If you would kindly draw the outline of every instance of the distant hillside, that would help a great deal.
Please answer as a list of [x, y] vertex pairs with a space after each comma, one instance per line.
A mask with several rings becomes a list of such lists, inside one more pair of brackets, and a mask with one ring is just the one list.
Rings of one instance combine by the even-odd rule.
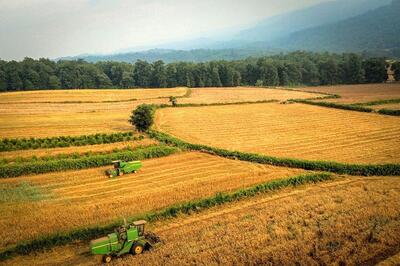
[[317, 27], [297, 32], [292, 34], [288, 37], [272, 43], [273, 46], [285, 49], [295, 50], [300, 49], [316, 51], [332, 51], [336, 52], [361, 51], [397, 51], [400, 47], [400, 0], [395, 0], [392, 4], [382, 7], [376, 9], [349, 19], [336, 23]]
[[280, 51], [276, 49], [261, 50], [248, 48], [249, 49], [217, 49], [213, 50], [209, 49], [198, 49], [186, 51], [180, 50], [154, 49], [142, 52], [125, 53], [106, 55], [85, 55], [59, 58], [59, 60], [70, 60], [83, 59], [88, 62], [109, 61], [115, 61], [132, 63], [138, 60], [144, 60], [149, 62], [153, 62], [158, 60], [162, 60], [167, 63], [180, 61], [197, 62], [204, 62], [216, 60], [238, 60], [253, 56], [256, 57], [274, 54]]
[[292, 33], [309, 28], [337, 22], [359, 15], [382, 6], [390, 4], [392, 0], [336, 0], [322, 3], [303, 9], [266, 19], [255, 26], [241, 32], [235, 36], [236, 39], [257, 42], [268, 42], [278, 38], [284, 37]]

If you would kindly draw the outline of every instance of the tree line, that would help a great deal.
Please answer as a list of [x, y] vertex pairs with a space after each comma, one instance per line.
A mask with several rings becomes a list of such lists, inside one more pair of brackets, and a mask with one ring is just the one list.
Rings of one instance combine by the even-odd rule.
[[140, 87], [144, 88], [157, 87], [161, 88], [181, 86], [194, 87], [226, 87], [243, 85], [256, 86], [285, 86], [308, 85], [324, 85], [370, 83], [378, 83], [387, 81], [387, 65], [384, 58], [373, 58], [365, 59], [359, 55], [350, 53], [342, 54], [299, 52], [233, 61], [212, 61], [204, 63], [180, 62], [166, 64], [160, 60], [153, 63], [139, 60], [132, 64], [121, 62], [105, 62], [89, 63], [83, 60], [68, 61], [64, 60], [57, 62], [42, 58], [38, 60], [27, 58], [19, 62], [0, 60], [0, 91], [12, 91], [46, 89], [115, 88], [131, 88]]

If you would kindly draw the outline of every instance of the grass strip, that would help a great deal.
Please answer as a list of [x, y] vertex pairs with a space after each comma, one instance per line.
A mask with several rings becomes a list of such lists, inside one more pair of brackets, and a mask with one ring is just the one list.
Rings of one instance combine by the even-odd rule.
[[271, 156], [227, 150], [198, 144], [192, 144], [171, 136], [165, 133], [152, 130], [148, 132], [150, 137], [154, 138], [163, 143], [184, 149], [200, 151], [227, 158], [264, 164], [294, 168], [299, 168], [307, 170], [325, 171], [340, 174], [344, 174], [360, 176], [393, 176], [400, 175], [400, 164], [361, 165], [357, 164], [349, 164], [326, 161], [314, 161], [286, 158], [280, 158]]
[[381, 109], [377, 112], [380, 114], [387, 115], [396, 116], [400, 116], [400, 110], [385, 109]]
[[371, 108], [355, 105], [344, 104], [328, 102], [317, 102], [308, 100], [298, 99], [294, 99], [293, 102], [307, 104], [312, 105], [325, 107], [338, 109], [354, 111], [371, 113], [375, 111]]
[[8, 151], [23, 150], [31, 149], [48, 148], [64, 147], [77, 146], [82, 146], [100, 144], [104, 144], [128, 141], [141, 140], [145, 137], [141, 135], [135, 135], [131, 132], [119, 132], [117, 133], [111, 133], [109, 134], [101, 133], [89, 135], [73, 136], [64, 136], [44, 138], [22, 138], [10, 139], [6, 138], [0, 140], [0, 152]]
[[110, 165], [113, 160], [121, 160], [126, 161], [139, 160], [162, 157], [170, 155], [180, 150], [174, 147], [163, 145], [159, 145], [157, 146], [152, 146], [130, 150], [106, 154], [92, 155], [75, 159], [73, 158], [64, 159], [49, 161], [43, 161], [27, 163], [4, 165], [0, 166], [0, 178], [6, 178], [17, 177], [23, 175], [38, 174], [68, 170], [75, 170], [98, 167], [108, 165]]
[[400, 98], [396, 98], [398, 99], [394, 99], [380, 100], [374, 101], [362, 103], [357, 103], [351, 105], [367, 106], [382, 105], [387, 104], [400, 103]]
[[[284, 179], [275, 180], [253, 186], [230, 193], [218, 193], [214, 196], [170, 206], [161, 210], [128, 217], [127, 220], [130, 221], [145, 219], [149, 222], [153, 222], [159, 220], [164, 220], [178, 216], [180, 214], [190, 214], [228, 203], [241, 200], [247, 198], [253, 197], [259, 194], [277, 191], [284, 188], [295, 187], [301, 185], [321, 182], [334, 179], [332, 175], [328, 173], [313, 173], [300, 175]], [[4, 260], [17, 255], [26, 255], [33, 252], [42, 251], [57, 246], [63, 245], [77, 241], [87, 241], [99, 237], [104, 236], [113, 231], [113, 229], [122, 224], [122, 220], [117, 220], [107, 225], [84, 228], [77, 229], [69, 232], [59, 232], [33, 240], [19, 243], [13, 247], [7, 249], [0, 252], [0, 260]]]

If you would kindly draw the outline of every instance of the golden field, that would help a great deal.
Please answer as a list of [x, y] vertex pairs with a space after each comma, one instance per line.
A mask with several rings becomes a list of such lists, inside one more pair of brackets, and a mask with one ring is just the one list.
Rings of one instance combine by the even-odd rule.
[[28, 91], [1, 93], [0, 104], [17, 103], [29, 103], [74, 102], [93, 102], [118, 101], [148, 99], [152, 99], [160, 97], [179, 96], [185, 95], [187, 88], [165, 88], [161, 89], [93, 89], [59, 90], [50, 90]]
[[195, 88], [191, 89], [191, 93], [190, 97], [178, 99], [178, 103], [182, 103], [185, 104], [189, 103], [198, 104], [221, 103], [226, 103], [253, 101], [252, 102], [258, 101], [275, 100], [280, 101], [284, 101], [290, 99], [302, 99], [325, 96], [324, 95], [297, 91], [293, 91], [278, 89], [268, 88], [246, 87], [238, 87], [236, 88]]
[[156, 120], [157, 128], [189, 142], [208, 145], [226, 149], [257, 153], [281, 157], [297, 158], [313, 160], [329, 160], [352, 163], [391, 163], [400, 162], [400, 121], [399, 117], [393, 117], [334, 109], [301, 104], [293, 104], [285, 105], [274, 103], [256, 104], [234, 106], [214, 106], [204, 107], [170, 108], [158, 110]]
[[[304, 186], [294, 189], [289, 189], [269, 195], [262, 195], [246, 200], [214, 208], [208, 211], [186, 217], [182, 217], [153, 224], [148, 228], [158, 234], [164, 241], [163, 245], [154, 250], [135, 257], [128, 255], [113, 261], [112, 265], [191, 265], [242, 264], [253, 265], [258, 264], [293, 265], [297, 262], [307, 265], [336, 265], [343, 262], [349, 265], [372, 265], [399, 252], [400, 240], [400, 222], [398, 218], [400, 214], [400, 177], [352, 177], [312, 186]], [[21, 256], [7, 261], [8, 265], [34, 264], [39, 265], [98, 265], [101, 258], [92, 256], [87, 253], [88, 247], [86, 243], [76, 243], [57, 248], [31, 256]]]
[[[384, 265], [395, 265], [399, 264], [400, 244], [400, 176], [372, 177], [344, 176], [334, 175], [335, 180], [283, 189], [186, 215], [150, 223], [147, 228], [159, 235], [165, 242], [159, 248], [135, 257], [128, 255], [113, 261], [111, 265], [296, 265], [373, 265], [380, 262]], [[143, 166], [136, 174], [128, 174], [112, 179], [103, 173], [112, 166], [57, 172], [0, 179], [0, 251], [9, 248], [16, 244], [72, 230], [109, 224], [124, 218], [156, 211], [172, 205], [212, 196], [219, 192], [230, 192], [273, 180], [310, 172], [306, 170], [272, 166], [228, 159], [201, 152], [180, 151], [167, 157], [143, 160]], [[163, 108], [157, 110], [154, 128], [188, 142], [221, 148], [281, 157], [363, 164], [400, 163], [400, 117], [327, 108], [303, 104], [254, 103], [246, 104], [194, 107]], [[298, 90], [247, 87], [186, 89], [78, 90], [2, 93], [0, 101], [0, 138], [71, 136], [134, 130], [128, 121], [131, 112], [140, 104], [169, 104], [168, 96], [175, 95], [179, 104], [233, 103], [274, 100], [284, 102], [289, 99], [304, 99], [326, 96], [312, 91], [342, 95], [341, 99], [323, 100], [345, 103], [355, 103], [400, 98], [400, 84], [373, 84], [302, 88]], [[99, 265], [101, 257], [90, 255], [88, 241], [76, 241], [70, 244], [24, 256], [20, 255], [0, 262], [6, 265]], [[0, 152], [0, 157], [11, 161], [23, 158], [90, 152], [108, 153], [116, 149], [154, 145], [157, 141], [146, 137], [142, 140], [88, 146]], [[399, 104], [390, 104], [370, 107], [394, 109]]]
[[[0, 179], [0, 188], [12, 190], [24, 183], [37, 188], [40, 192], [39, 200], [22, 199], [14, 201], [0, 202], [0, 249], [19, 241], [32, 239], [42, 235], [59, 231], [67, 231], [75, 228], [109, 223], [119, 218], [127, 217], [158, 209], [180, 202], [211, 196], [218, 192], [234, 190], [275, 179], [292, 176], [304, 172], [303, 170], [276, 167], [226, 159], [196, 152], [189, 152], [156, 159], [152, 159], [143, 161], [143, 167], [138, 173], [126, 175], [111, 180], [103, 172], [112, 166], [84, 170], [60, 172], [6, 179]], [[27, 209], [31, 210], [29, 216], [25, 216]]]
[[373, 101], [382, 100], [395, 99], [400, 98], [400, 83], [388, 83], [386, 84], [369, 84], [347, 85], [328, 86], [312, 87], [299, 88], [299, 90], [321, 92], [321, 93], [338, 94], [342, 98], [323, 100], [328, 102], [347, 103], [345, 104], [354, 103], [364, 103]]

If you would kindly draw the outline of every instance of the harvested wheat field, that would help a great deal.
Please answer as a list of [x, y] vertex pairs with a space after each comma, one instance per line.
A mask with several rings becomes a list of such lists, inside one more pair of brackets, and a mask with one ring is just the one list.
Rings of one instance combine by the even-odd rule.
[[48, 91], [44, 90], [38, 91], [28, 91], [1, 93], [0, 104], [11, 103], [35, 103], [68, 102], [95, 102], [118, 101], [145, 99], [151, 99], [160, 97], [179, 96], [184, 96], [187, 90], [186, 88], [165, 88], [161, 89], [88, 89], [66, 90], [52, 90]]
[[[371, 265], [399, 253], [400, 241], [400, 177], [351, 177], [317, 185], [285, 190], [271, 195], [262, 195], [246, 200], [214, 208], [206, 212], [150, 225], [149, 229], [154, 231], [164, 240], [164, 244], [155, 250], [135, 257], [128, 255], [114, 261], [113, 265], [214, 265], [218, 264], [231, 265], [254, 265], [258, 264], [291, 265], [298, 263], [309, 265], [335, 265], [339, 263], [345, 265]], [[12, 265], [44, 263], [63, 265], [95, 265], [99, 263], [100, 258], [89, 255], [87, 243], [76, 243], [72, 245], [60, 247], [32, 256], [21, 256], [8, 261], [7, 264]]]
[[[66, 231], [79, 227], [86, 227], [98, 224], [105, 224], [123, 217], [128, 217], [168, 206], [175, 203], [211, 196], [218, 192], [235, 190], [270, 180], [292, 176], [304, 172], [303, 170], [283, 168], [225, 159], [201, 153], [192, 152], [178, 154], [162, 158], [147, 160], [143, 161], [143, 167], [138, 173], [126, 175], [110, 180], [103, 172], [112, 166], [85, 170], [60, 172], [0, 180], [0, 188], [15, 200], [0, 199], [1, 216], [0, 221], [0, 249], [19, 241], [36, 238], [41, 235], [53, 233], [57, 231]], [[33, 196], [20, 193], [21, 187], [37, 191]], [[27, 209], [31, 210], [29, 216], [25, 216]], [[12, 231], [6, 230], [12, 226]]]
[[157, 129], [171, 134], [185, 141], [233, 150], [258, 153], [275, 156], [314, 160], [330, 160], [351, 163], [391, 163], [400, 162], [400, 121], [399, 117], [393, 117], [334, 109], [301, 104], [293, 104], [285, 105], [274, 103], [256, 104], [234, 106], [215, 106], [203, 107], [169, 108], [158, 110], [156, 116]]
[[8, 104], [0, 105], [0, 138], [33, 137], [72, 136], [88, 134], [117, 132], [130, 130], [133, 128], [128, 121], [131, 112], [139, 105], [144, 103], [155, 104], [168, 103], [168, 99], [153, 99], [151, 100], [143, 100], [131, 102], [105, 103], [55, 104], [51, 103], [35, 104]]
[[302, 99], [318, 97], [324, 96], [324, 95], [312, 93], [285, 90], [268, 88], [244, 87], [239, 87], [235, 88], [209, 88], [191, 89], [192, 91], [190, 97], [178, 99], [178, 103], [188, 104], [186, 103], [200, 104], [221, 103], [244, 102], [249, 102], [271, 100], [284, 101], [290, 99]]
[[388, 83], [386, 84], [369, 84], [349, 85], [327, 86], [315, 87], [311, 87], [300, 88], [300, 90], [307, 91], [313, 91], [317, 92], [333, 94], [338, 94], [342, 98], [323, 100], [328, 102], [347, 103], [364, 103], [374, 101], [400, 98], [400, 83]]
[[56, 148], [37, 149], [31, 150], [21, 150], [4, 152], [0, 152], [0, 157], [7, 160], [12, 161], [19, 158], [28, 158], [34, 156], [36, 157], [53, 156], [64, 154], [70, 154], [74, 153], [83, 154], [87, 152], [98, 153], [104, 153], [111, 152], [116, 149], [123, 149], [128, 147], [132, 148], [136, 148], [140, 146], [148, 146], [153, 145], [158, 143], [157, 141], [147, 138], [143, 138], [145, 139], [139, 140], [113, 143], [82, 146], [76, 146]]

